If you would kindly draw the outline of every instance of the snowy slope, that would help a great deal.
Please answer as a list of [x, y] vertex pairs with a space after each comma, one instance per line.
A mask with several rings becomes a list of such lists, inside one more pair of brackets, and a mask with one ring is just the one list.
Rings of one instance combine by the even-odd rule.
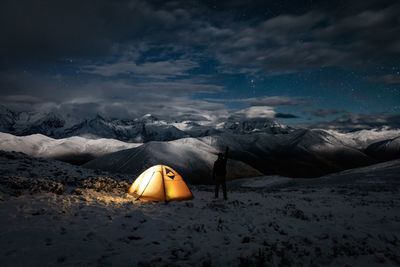
[[365, 149], [366, 153], [372, 157], [382, 161], [386, 160], [390, 160], [400, 158], [400, 136], [398, 137], [393, 139], [385, 140], [371, 144]]
[[138, 148], [114, 153], [92, 161], [86, 164], [87, 167], [111, 171], [138, 174], [149, 167], [156, 164], [165, 164], [180, 170], [184, 176], [190, 177], [190, 181], [196, 183], [208, 183], [213, 164], [219, 151], [224, 151], [227, 145], [230, 149], [229, 157], [231, 160], [228, 167], [233, 172], [232, 177], [241, 177], [256, 176], [256, 174], [246, 171], [255, 169], [264, 174], [275, 174], [293, 177], [314, 177], [351, 168], [372, 164], [376, 162], [361, 151], [346, 144], [341, 140], [323, 130], [296, 130], [288, 134], [270, 134], [262, 132], [247, 134], [224, 133], [212, 136], [197, 138], [185, 138], [168, 142], [150, 142]]
[[220, 150], [227, 146], [232, 149], [231, 157], [244, 162], [252, 166], [266, 174], [277, 174], [287, 176], [297, 177], [320, 176], [331, 172], [335, 172], [350, 168], [367, 165], [375, 162], [361, 151], [348, 145], [345, 141], [323, 130], [312, 130], [300, 129], [295, 130], [288, 134], [278, 134], [254, 133], [245, 135], [224, 133], [219, 135], [205, 137], [201, 138], [202, 141]]
[[351, 146], [361, 149], [365, 149], [366, 148], [373, 143], [381, 141], [395, 138], [400, 136], [400, 129], [393, 129], [382, 128], [378, 129], [373, 129], [363, 130], [352, 132], [344, 133], [333, 130], [324, 130], [327, 132], [335, 136], [339, 139]]
[[0, 206], [2, 197], [7, 195], [14, 196], [18, 196], [25, 193], [34, 193], [49, 192], [57, 194], [70, 193], [77, 188], [92, 188], [96, 190], [110, 190], [110, 192], [116, 190], [127, 189], [133, 178], [128, 175], [113, 174], [112, 179], [108, 173], [83, 168], [56, 160], [39, 158], [34, 158], [19, 152], [10, 152], [0, 151]]
[[286, 186], [276, 187], [278, 177], [272, 177], [274, 181], [261, 185], [261, 179], [268, 181], [269, 177], [247, 179], [233, 182], [247, 182], [247, 186], [235, 189], [228, 184], [228, 201], [213, 200], [213, 187], [189, 185], [195, 197], [191, 201], [163, 203], [142, 203], [127, 195], [126, 191], [133, 178], [128, 176], [120, 176], [93, 171], [56, 161], [35, 159], [16, 153], [0, 152], [0, 225], [1, 230], [0, 247], [0, 261], [2, 267], [17, 266], [188, 266], [398, 266], [400, 255], [399, 209], [400, 165], [398, 161], [389, 162], [316, 179], [288, 179], [295, 182]]
[[[164, 164], [170, 166], [176, 170], [190, 183], [201, 183], [206, 184], [212, 182], [211, 177], [213, 164], [216, 159], [218, 151], [214, 148], [195, 138], [186, 138], [168, 142], [149, 142], [139, 147], [113, 153], [91, 161], [83, 165], [88, 168], [99, 169], [114, 172], [131, 173], [136, 176], [151, 166], [159, 164]], [[231, 179], [261, 175], [261, 173], [250, 166], [242, 162], [234, 160], [228, 160], [228, 171], [227, 178]]]
[[393, 185], [395, 189], [400, 183], [400, 159], [398, 159], [363, 167], [355, 168], [335, 173], [312, 179], [308, 178], [291, 178], [279, 176], [262, 176], [253, 178], [243, 179], [232, 181], [228, 184], [232, 188], [247, 188], [253, 190], [258, 189], [267, 190], [283, 188], [288, 189], [294, 187], [319, 187], [342, 186], [373, 187], [377, 190], [382, 186], [390, 188]]
[[[370, 153], [366, 155], [363, 151], [357, 148], [357, 143], [351, 138], [346, 135], [318, 129], [309, 130], [299, 129], [283, 134], [272, 134], [264, 132], [240, 133], [225, 132], [197, 138], [182, 138], [169, 143], [156, 142], [144, 147], [140, 156], [146, 158], [145, 161], [138, 158], [134, 163], [130, 163], [128, 168], [118, 166], [121, 162], [108, 166], [114, 160], [103, 163], [94, 163], [93, 168], [99, 165], [104, 169], [134, 173], [142, 171], [145, 166], [141, 163], [156, 164], [161, 161], [177, 167], [185, 169], [188, 164], [192, 164], [181, 158], [181, 154], [185, 158], [192, 158], [199, 161], [196, 168], [197, 177], [208, 175], [214, 158], [218, 151], [224, 151], [227, 145], [231, 150], [230, 158], [237, 161], [232, 169], [235, 173], [237, 165], [241, 171], [243, 162], [264, 174], [275, 174], [293, 177], [314, 177], [351, 168], [373, 164], [378, 159], [393, 159], [395, 154], [389, 150], [380, 150], [374, 155]], [[138, 145], [110, 139], [92, 140], [80, 137], [72, 137], [55, 141], [42, 135], [32, 135], [26, 139], [3, 134], [0, 139], [0, 149], [20, 151], [30, 155], [62, 159], [69, 162], [82, 163], [104, 154], [134, 147]], [[145, 130], [149, 139], [172, 139], [176, 137], [165, 134], [157, 137], [161, 132], [157, 130], [164, 127], [171, 128], [162, 121], [158, 121], [153, 117], [144, 118], [154, 123], [156, 134], [150, 135], [152, 127], [148, 126]], [[106, 122], [100, 116], [97, 123], [102, 125]], [[97, 133], [101, 132], [102, 127], [96, 127], [92, 125], [90, 129], [98, 129]], [[163, 150], [163, 157], [159, 156], [158, 150]], [[200, 149], [195, 146], [198, 144], [204, 144]], [[129, 152], [124, 152], [125, 157], [129, 157]], [[240, 174], [233, 177], [247, 177]], [[185, 153], [180, 153], [178, 149], [183, 149]], [[184, 141], [189, 139], [191, 143]], [[162, 133], [168, 133], [168, 130]]]
[[335, 172], [339, 170], [371, 164], [375, 162], [361, 151], [349, 145], [341, 139], [322, 130], [297, 130], [288, 140], [285, 145], [285, 151], [289, 150], [290, 158], [294, 160], [299, 157], [305, 157], [301, 160], [309, 161], [322, 168], [330, 169]]
[[73, 137], [61, 139], [54, 139], [40, 134], [36, 134], [27, 136], [16, 136], [5, 133], [0, 133], [0, 150], [21, 152], [31, 156], [37, 157], [57, 159], [76, 162], [83, 161], [104, 155], [110, 153], [125, 149], [136, 147], [142, 145], [139, 143], [127, 143], [112, 139], [88, 139], [81, 137]]

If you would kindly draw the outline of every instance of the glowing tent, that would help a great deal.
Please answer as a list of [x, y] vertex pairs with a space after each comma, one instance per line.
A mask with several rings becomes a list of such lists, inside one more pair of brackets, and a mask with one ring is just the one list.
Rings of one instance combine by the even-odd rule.
[[169, 167], [164, 165], [156, 165], [151, 167], [142, 173], [133, 183], [129, 189], [128, 193], [132, 195], [137, 199], [155, 201], [162, 201], [185, 200], [191, 199], [194, 197], [182, 177], [176, 171]]

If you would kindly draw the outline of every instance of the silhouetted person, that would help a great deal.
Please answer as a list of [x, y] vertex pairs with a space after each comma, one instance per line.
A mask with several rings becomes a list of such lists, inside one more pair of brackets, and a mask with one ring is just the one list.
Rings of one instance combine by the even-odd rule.
[[226, 199], [227, 201], [226, 182], [226, 172], [227, 174], [226, 168], [229, 148], [227, 147], [224, 156], [222, 152], [218, 154], [218, 158], [215, 162], [213, 168], [213, 178], [215, 181], [215, 186], [216, 184], [215, 191], [215, 198], [218, 198], [219, 191], [219, 187], [222, 186], [223, 193], [225, 201]]

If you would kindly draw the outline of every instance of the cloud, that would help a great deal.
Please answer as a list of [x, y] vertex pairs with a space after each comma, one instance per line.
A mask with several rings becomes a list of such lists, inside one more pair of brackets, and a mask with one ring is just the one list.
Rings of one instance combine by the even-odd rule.
[[[255, 108], [240, 111], [236, 116], [292, 117], [296, 115], [275, 112], [274, 106], [297, 106], [310, 104], [304, 97], [270, 96], [235, 99], [219, 99], [201, 95], [226, 92], [232, 89], [221, 86], [224, 75], [247, 74], [261, 76], [301, 72], [329, 67], [341, 69], [363, 70], [383, 65], [397, 66], [400, 49], [399, 3], [392, 1], [353, 1], [339, 12], [334, 3], [323, 3], [295, 5], [279, 5], [259, 0], [253, 1], [251, 5], [242, 1], [219, 1], [211, 5], [207, 2], [144, 0], [126, 0], [116, 1], [98, 0], [80, 1], [76, 0], [42, 1], [38, 4], [27, 0], [17, 1], [5, 0], [0, 3], [0, 30], [2, 37], [0, 44], [0, 102], [21, 107], [56, 107], [60, 109], [83, 113], [98, 112], [112, 116], [133, 116], [145, 113], [155, 113], [172, 118], [198, 117], [213, 120], [218, 116], [228, 116], [231, 111], [226, 105], [232, 103]], [[377, 82], [395, 85], [400, 84], [395, 74], [384, 74], [376, 78]], [[314, 112], [313, 116], [322, 117], [333, 115], [333, 111], [320, 110]], [[247, 12], [249, 17], [240, 17]]]
[[[15, 63], [20, 60], [27, 61], [47, 60], [51, 61], [69, 58], [96, 59], [111, 56], [115, 47], [131, 46], [137, 47], [143, 42], [161, 47], [170, 46], [187, 48], [188, 57], [195, 50], [217, 59], [224, 69], [251, 72], [256, 71], [271, 74], [289, 73], [330, 66], [339, 67], [356, 67], [375, 66], [384, 62], [393, 62], [400, 52], [400, 42], [395, 37], [400, 31], [398, 20], [400, 13], [399, 4], [394, 1], [354, 1], [338, 14], [332, 4], [316, 4], [299, 12], [286, 4], [288, 13], [280, 11], [272, 16], [265, 16], [265, 2], [257, 1], [251, 5], [229, 4], [232, 12], [225, 12], [224, 6], [229, 5], [223, 1], [216, 4], [221, 7], [215, 10], [205, 3], [196, 4], [186, 1], [132, 1], [126, 0], [115, 2], [103, 0], [93, 1], [42, 1], [40, 6], [28, 0], [18, 2], [6, 0], [1, 3], [0, 9], [2, 40], [0, 47], [3, 64]], [[99, 64], [91, 66], [93, 72], [108, 75], [121, 72], [126, 73], [131, 69], [148, 73], [153, 68], [160, 69], [156, 64], [141, 64], [130, 61], [123, 61], [110, 64]], [[232, 14], [249, 10], [256, 16], [252, 19], [239, 20]], [[273, 9], [273, 5], [268, 4], [268, 10]]]
[[382, 82], [389, 85], [396, 85], [400, 84], [400, 74], [398, 73], [396, 74], [390, 74], [378, 76], [372, 76], [368, 77], [368, 80], [375, 82]]
[[396, 129], [400, 129], [400, 114], [351, 114], [347, 113], [331, 121], [327, 122], [322, 122], [313, 126], [317, 127], [333, 129], [345, 131], [352, 131], [357, 130], [378, 128], [387, 127]]
[[245, 103], [246, 105], [255, 106], [282, 106], [297, 105], [306, 104], [307, 100], [301, 97], [276, 96], [264, 96], [262, 97], [243, 98], [233, 99], [220, 98], [218, 99], [208, 98], [207, 100], [214, 102], [226, 102], [241, 103]]
[[20, 61], [52, 61], [64, 58], [95, 58], [108, 56], [116, 45], [125, 44], [131, 44], [136, 45], [144, 39], [152, 41], [159, 40], [173, 40], [174, 36], [170, 34], [184, 25], [190, 23], [190, 14], [184, 9], [170, 5], [163, 5], [154, 1], [137, 0], [137, 1], [124, 0], [116, 2], [104, 0], [91, 0], [83, 2], [76, 0], [63, 0], [55, 2], [50, 0], [41, 1], [40, 5], [28, 0], [22, 0], [17, 3], [11, 0], [5, 0], [0, 2], [0, 28], [3, 40], [0, 44], [0, 52], [3, 58], [3, 63], [14, 63]]
[[41, 101], [41, 99], [37, 97], [29, 95], [6, 95], [8, 96], [4, 96], [3, 101], [7, 102], [22, 103], [32, 104], [35, 103], [40, 103]]
[[263, 105], [268, 106], [281, 106], [294, 105], [298, 105], [305, 104], [306, 100], [302, 98], [298, 97], [278, 96], [264, 96], [266, 97], [252, 98], [242, 99], [242, 102], [248, 103], [250, 105], [254, 105], [259, 106]]
[[134, 99], [125, 100], [123, 99], [117, 99], [113, 101], [98, 98], [92, 101], [69, 101], [60, 103], [52, 102], [43, 102], [24, 104], [13, 102], [5, 102], [1, 101], [0, 104], [17, 111], [34, 111], [44, 113], [54, 112], [69, 117], [78, 121], [87, 118], [92, 118], [97, 114], [107, 118], [130, 119], [137, 118], [150, 113], [157, 117], [171, 121], [191, 120], [209, 122], [214, 122], [223, 117], [228, 117], [227, 107], [222, 104], [211, 103], [203, 100], [194, 100], [187, 97], [180, 97], [172, 98], [165, 95], [156, 95], [152, 96], [146, 95], [142, 95]]
[[177, 60], [171, 60], [151, 62], [145, 62], [141, 64], [136, 63], [131, 61], [120, 61], [112, 63], [107, 64], [89, 65], [81, 67], [84, 73], [94, 74], [109, 77], [121, 75], [126, 75], [143, 77], [157, 79], [162, 79], [187, 76], [189, 71], [199, 66], [196, 62], [186, 59], [179, 59]]
[[293, 114], [292, 114], [276, 112], [277, 111], [273, 108], [275, 107], [265, 106], [253, 106], [246, 108], [230, 113], [229, 117], [226, 119], [235, 121], [240, 120], [265, 119], [269, 120], [278, 119], [294, 119], [299, 117]]
[[247, 24], [242, 21], [231, 21], [218, 26], [206, 22], [196, 29], [178, 33], [180, 37], [188, 43], [192, 41], [201, 44], [205, 42], [207, 51], [215, 56], [226, 68], [230, 69], [234, 66], [240, 70], [245, 69], [251, 72], [257, 71], [269, 74], [280, 74], [311, 70], [326, 67], [350, 68], [355, 69], [370, 67], [389, 62], [395, 63], [394, 59], [400, 54], [400, 46], [397, 38], [393, 38], [394, 34], [400, 32], [400, 27], [398, 21], [400, 14], [399, 4], [393, 3], [391, 5], [373, 6], [360, 5], [367, 9], [354, 9], [350, 12], [343, 12], [339, 15], [328, 9], [318, 8], [302, 14], [282, 14], [251, 24]]
[[274, 109], [272, 107], [262, 106], [253, 106], [243, 109], [239, 110], [235, 112], [231, 115], [231, 118], [242, 118], [246, 119], [265, 118], [269, 118], [267, 119], [275, 118], [276, 113]]
[[181, 121], [193, 121], [210, 122], [210, 117], [208, 117], [208, 118], [199, 114], [183, 113], [183, 114], [176, 116], [170, 120]]
[[120, 78], [75, 80], [68, 75], [47, 75], [39, 73], [9, 72], [0, 72], [0, 87], [4, 89], [0, 90], [0, 104], [21, 109], [32, 109], [43, 110], [52, 108], [62, 112], [80, 114], [94, 114], [99, 113], [108, 117], [117, 117], [130, 118], [140, 116], [147, 113], [152, 113], [160, 117], [172, 119], [191, 116], [204, 117], [208, 120], [213, 120], [218, 116], [227, 114], [227, 107], [222, 103], [215, 103], [199, 99], [194, 99], [192, 95], [206, 92], [210, 94], [224, 91], [223, 87], [208, 82], [204, 77], [194, 78], [187, 77], [183, 78], [162, 80], [154, 79], [144, 75], [138, 79]]
[[300, 118], [297, 115], [285, 113], [276, 113], [275, 116], [275, 118], [290, 119]]

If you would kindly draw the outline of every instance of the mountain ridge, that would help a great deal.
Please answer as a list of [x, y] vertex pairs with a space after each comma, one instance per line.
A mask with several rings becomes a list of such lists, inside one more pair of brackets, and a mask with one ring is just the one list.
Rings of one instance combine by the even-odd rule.
[[210, 135], [226, 131], [238, 133], [247, 133], [260, 131], [271, 133], [287, 133], [291, 131], [290, 127], [281, 124], [273, 120], [262, 118], [258, 119], [236, 120], [230, 119], [219, 124], [201, 123], [190, 121], [168, 121], [162, 120], [151, 114], [146, 114], [141, 117], [132, 119], [124, 119], [106, 118], [98, 113], [94, 117], [80, 118], [73, 117], [68, 114], [64, 115], [52, 112], [33, 112], [27, 111], [15, 112], [3, 106], [0, 109], [0, 132], [8, 133], [21, 136], [40, 133], [53, 138], [64, 138], [74, 136], [80, 136], [94, 138], [110, 138], [128, 142], [170, 141], [186, 137], [197, 137]]

